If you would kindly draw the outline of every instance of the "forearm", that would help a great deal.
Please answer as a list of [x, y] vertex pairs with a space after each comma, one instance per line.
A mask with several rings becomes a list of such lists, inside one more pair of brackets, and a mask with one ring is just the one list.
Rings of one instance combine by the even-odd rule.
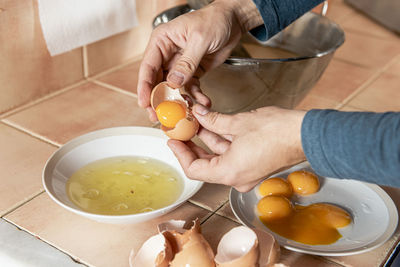
[[263, 20], [255, 4], [252, 0], [217, 0], [212, 4], [220, 5], [227, 9], [229, 9], [236, 18], [240, 26], [241, 26], [242, 32], [247, 32], [252, 29], [263, 24]]
[[282, 30], [302, 15], [307, 12], [320, 3], [324, 1], [321, 0], [253, 0], [263, 20], [264, 26], [257, 27], [250, 32], [255, 36], [261, 41], [265, 41], [267, 40], [277, 33]]
[[313, 169], [321, 175], [325, 176], [356, 179], [376, 183], [400, 187], [400, 113], [345, 112], [341, 112], [330, 110], [311, 110], [306, 115], [302, 124], [302, 144], [304, 152]]

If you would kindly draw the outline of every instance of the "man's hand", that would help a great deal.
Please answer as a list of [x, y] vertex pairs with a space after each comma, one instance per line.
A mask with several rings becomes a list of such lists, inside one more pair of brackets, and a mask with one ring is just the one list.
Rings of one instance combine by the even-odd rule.
[[241, 113], [234, 115], [226, 115], [215, 112], [209, 112], [204, 106], [194, 105], [193, 113], [203, 127], [198, 134], [200, 138], [215, 154], [210, 154], [190, 141], [186, 143], [175, 140], [169, 140], [168, 144], [178, 159], [185, 173], [189, 178], [212, 183], [217, 183], [232, 186], [239, 191], [244, 192], [251, 190], [260, 180], [282, 169], [293, 165], [305, 160], [305, 156], [302, 149], [301, 140], [301, 125], [305, 112], [301, 111], [288, 110], [275, 107], [265, 107], [249, 112]]
[[150, 105], [150, 95], [154, 86], [166, 79], [170, 86], [177, 87], [185, 86], [188, 93], [194, 97], [197, 102], [207, 106], [211, 105], [209, 98], [202, 93], [199, 86], [199, 78], [207, 71], [223, 63], [237, 44], [243, 32], [262, 23], [262, 20], [252, 0], [216, 0], [211, 4], [199, 10], [181, 16], [165, 24], [158, 26], [153, 32], [147, 47], [140, 67], [138, 85], [138, 101], [140, 106], [148, 109], [151, 120], [156, 121], [156, 116]]

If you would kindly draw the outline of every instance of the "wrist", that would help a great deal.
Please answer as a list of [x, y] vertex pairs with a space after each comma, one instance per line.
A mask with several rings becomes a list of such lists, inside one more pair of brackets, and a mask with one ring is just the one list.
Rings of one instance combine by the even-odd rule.
[[252, 29], [264, 23], [262, 18], [255, 4], [252, 0], [217, 0], [213, 3], [222, 5], [226, 8], [230, 10], [230, 11], [235, 17], [239, 24], [241, 28], [242, 32], [247, 32]]

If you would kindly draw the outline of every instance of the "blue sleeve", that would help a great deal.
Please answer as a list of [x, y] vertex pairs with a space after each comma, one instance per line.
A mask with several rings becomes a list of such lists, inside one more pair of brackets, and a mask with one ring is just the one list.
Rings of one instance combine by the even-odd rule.
[[400, 112], [375, 113], [371, 112], [342, 112], [334, 110], [312, 110], [307, 112], [303, 120], [301, 132], [303, 149], [307, 159], [316, 173], [323, 176], [355, 179], [378, 184], [400, 187]]
[[251, 30], [250, 33], [255, 36], [258, 40], [263, 41], [267, 41], [267, 40], [290, 24], [302, 15], [304, 14], [323, 1], [321, 0], [253, 0], [256, 6], [264, 21], [264, 25], [263, 25]]

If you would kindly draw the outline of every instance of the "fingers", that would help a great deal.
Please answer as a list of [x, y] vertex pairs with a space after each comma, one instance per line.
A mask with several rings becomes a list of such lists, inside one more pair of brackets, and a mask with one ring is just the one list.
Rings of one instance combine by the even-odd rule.
[[189, 82], [189, 81], [193, 76], [199, 66], [201, 60], [206, 53], [208, 48], [206, 44], [202, 40], [201, 36], [192, 34], [188, 38], [186, 46], [183, 51], [182, 55], [176, 60], [171, 69], [167, 77], [167, 82], [173, 87], [179, 87]]
[[160, 50], [156, 47], [149, 44], [140, 66], [138, 81], [137, 89], [138, 97], [138, 103], [140, 107], [147, 108], [150, 104], [150, 97], [152, 89], [155, 85], [160, 68], [162, 64], [162, 56]]
[[199, 85], [200, 85], [199, 79], [197, 77], [193, 77], [187, 84], [185, 87], [186, 91], [199, 103], [204, 106], [209, 107], [211, 106], [211, 102], [210, 98], [205, 95], [201, 90]]
[[211, 112], [205, 107], [198, 104], [193, 106], [193, 114], [202, 126], [208, 130], [217, 134], [222, 135], [231, 135], [236, 133], [234, 127], [235, 123], [234, 116], [220, 113], [216, 112]]
[[155, 112], [152, 107], [147, 107], [146, 109], [149, 115], [149, 118], [151, 122], [157, 122], [158, 120], [157, 116]]
[[202, 128], [197, 134], [198, 136], [211, 151], [217, 154], [222, 154], [226, 152], [226, 151], [229, 147], [231, 143], [225, 139], [218, 135], [204, 128]]
[[218, 168], [213, 168], [213, 165], [217, 165], [216, 162], [218, 162], [218, 156], [209, 155], [205, 151], [193, 144], [188, 143], [188, 145], [180, 141], [176, 140], [169, 140], [167, 144], [175, 155], [179, 162], [182, 168], [187, 176], [192, 179], [199, 180], [207, 182], [216, 183], [216, 182], [220, 176], [219, 171], [221, 170]]

